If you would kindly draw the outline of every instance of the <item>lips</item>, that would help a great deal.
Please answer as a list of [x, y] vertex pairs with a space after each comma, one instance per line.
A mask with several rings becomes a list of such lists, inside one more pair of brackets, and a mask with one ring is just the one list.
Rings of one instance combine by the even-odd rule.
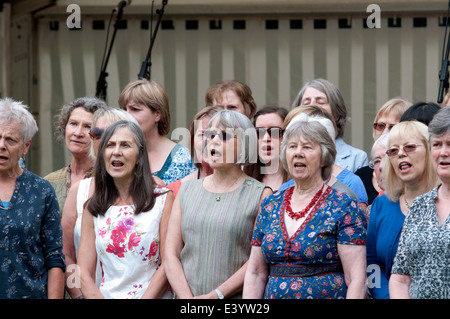
[[115, 160], [111, 162], [111, 165], [114, 167], [119, 168], [124, 166], [124, 163], [123, 162], [118, 160]]
[[408, 162], [401, 162], [399, 165], [400, 172], [405, 172], [409, 171], [409, 169], [413, 166]]
[[218, 149], [212, 148], [209, 153], [210, 157], [211, 160], [216, 161], [222, 156], [222, 153], [217, 150]]
[[445, 168], [446, 168], [450, 167], [450, 161], [441, 161], [438, 163], [440, 167]]

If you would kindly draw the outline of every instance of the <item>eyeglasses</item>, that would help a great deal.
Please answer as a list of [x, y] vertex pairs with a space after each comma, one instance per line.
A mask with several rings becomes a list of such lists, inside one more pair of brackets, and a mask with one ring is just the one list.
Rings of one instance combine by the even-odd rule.
[[101, 138], [102, 135], [104, 131], [102, 128], [96, 127], [94, 127], [90, 129], [89, 133], [90, 137], [96, 140]]
[[416, 150], [417, 146], [422, 146], [424, 145], [412, 144], [408, 144], [400, 147], [393, 147], [387, 150], [386, 153], [389, 157], [395, 156], [399, 154], [400, 148], [403, 148], [403, 151], [407, 153], [413, 152]]
[[394, 124], [386, 124], [381, 122], [379, 123], [373, 123], [373, 129], [377, 131], [384, 131], [387, 126], [389, 130], [389, 131], [396, 125]]
[[258, 139], [263, 138], [266, 133], [267, 132], [268, 132], [270, 137], [273, 138], [279, 139], [280, 138], [283, 136], [284, 131], [282, 128], [274, 126], [274, 127], [265, 128], [263, 127], [255, 127]]
[[236, 136], [224, 131], [218, 131], [210, 130], [206, 130], [204, 134], [205, 134], [205, 137], [209, 140], [213, 140], [217, 135], [221, 141], [227, 141]]
[[381, 164], [381, 158], [376, 158], [372, 160], [369, 162], [369, 166], [372, 170], [373, 169]]

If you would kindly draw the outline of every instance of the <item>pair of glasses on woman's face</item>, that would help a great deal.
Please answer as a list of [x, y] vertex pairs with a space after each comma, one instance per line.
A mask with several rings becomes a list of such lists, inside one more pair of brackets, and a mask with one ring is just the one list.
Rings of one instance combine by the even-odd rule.
[[217, 135], [221, 141], [227, 141], [235, 137], [236, 136], [225, 131], [206, 130], [204, 134], [207, 140], [213, 140]]
[[386, 153], [389, 157], [397, 156], [400, 150], [400, 148], [402, 148], [404, 152], [408, 153], [413, 152], [417, 149], [418, 146], [422, 146], [420, 145], [411, 143], [403, 146], [397, 147], [393, 147], [387, 150]]
[[90, 137], [96, 140], [100, 139], [104, 131], [102, 128], [96, 127], [94, 127], [90, 129], [89, 133]]
[[275, 138], [278, 139], [282, 137], [283, 135], [284, 130], [282, 128], [274, 126], [274, 127], [265, 128], [263, 127], [255, 127], [257, 135], [258, 138], [260, 139], [264, 137], [266, 133], [267, 132], [271, 138]]
[[382, 122], [378, 123], [373, 123], [373, 126], [374, 130], [382, 132], [388, 127], [389, 131], [396, 125], [394, 124], [386, 124]]

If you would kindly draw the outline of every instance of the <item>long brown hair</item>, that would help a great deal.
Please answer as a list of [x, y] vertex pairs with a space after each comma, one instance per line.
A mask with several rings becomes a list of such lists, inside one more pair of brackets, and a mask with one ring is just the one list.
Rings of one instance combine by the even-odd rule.
[[153, 208], [155, 201], [155, 196], [154, 192], [155, 184], [150, 169], [147, 150], [144, 135], [139, 125], [129, 121], [125, 121], [121, 120], [110, 125], [106, 130], [102, 137], [99, 147], [97, 159], [95, 167], [95, 192], [87, 204], [87, 208], [93, 216], [104, 215], [110, 206], [112, 206], [119, 195], [113, 179], [106, 170], [104, 155], [105, 148], [108, 142], [117, 129], [124, 127], [128, 128], [134, 136], [135, 141], [138, 146], [139, 152], [138, 156], [139, 160], [136, 167], [135, 176], [129, 188], [129, 193], [132, 196], [135, 208], [135, 214], [148, 211]]

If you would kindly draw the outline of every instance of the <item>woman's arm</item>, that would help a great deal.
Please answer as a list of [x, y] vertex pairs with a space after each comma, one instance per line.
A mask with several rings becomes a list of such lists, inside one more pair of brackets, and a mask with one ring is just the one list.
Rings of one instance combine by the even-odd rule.
[[164, 208], [160, 222], [159, 231], [160, 244], [159, 248], [159, 252], [161, 260], [161, 264], [160, 266], [153, 276], [149, 285], [146, 291], [142, 297], [144, 299], [153, 299], [160, 298], [167, 292], [168, 284], [167, 276], [166, 275], [164, 265], [165, 258], [164, 257], [166, 238], [168, 225], [174, 199], [173, 191], [169, 191], [166, 196], [165, 200], [165, 204]]
[[347, 291], [347, 299], [355, 299], [359, 298], [364, 299], [366, 295], [366, 245], [354, 245], [338, 244], [337, 247], [339, 256], [343, 267], [345, 279], [348, 288]]
[[393, 273], [390, 277], [389, 284], [389, 290], [390, 298], [393, 299], [410, 299], [409, 288], [411, 281], [410, 275], [406, 275]]
[[48, 299], [63, 299], [64, 297], [64, 273], [62, 269], [62, 268], [57, 267], [53, 267], [48, 270], [47, 288], [48, 292]]
[[167, 232], [164, 257], [165, 255], [164, 267], [168, 281], [178, 298], [183, 299], [192, 298], [193, 296], [186, 279], [184, 273], [180, 258], [180, 254], [184, 244], [181, 231], [181, 220], [182, 214], [180, 205], [179, 192], [174, 201], [170, 218]]
[[261, 247], [253, 246], [252, 249], [246, 273], [244, 282], [243, 295], [243, 299], [263, 299], [265, 289], [269, 273], [269, 268], [262, 254]]
[[76, 267], [73, 266], [76, 264], [76, 254], [74, 242], [74, 230], [77, 218], [77, 212], [76, 205], [79, 182], [71, 187], [67, 196], [64, 206], [61, 222], [63, 230], [63, 249], [65, 257], [66, 267], [65, 278], [66, 283], [65, 288], [73, 299], [82, 295], [80, 287], [75, 287], [71, 285], [73, 276], [76, 276]]
[[95, 233], [94, 222], [92, 214], [85, 207], [82, 217], [81, 237], [78, 255], [78, 263], [81, 281], [81, 288], [84, 298], [89, 299], [102, 299], [103, 296], [95, 283], [95, 276], [97, 261], [97, 254], [95, 246]]

